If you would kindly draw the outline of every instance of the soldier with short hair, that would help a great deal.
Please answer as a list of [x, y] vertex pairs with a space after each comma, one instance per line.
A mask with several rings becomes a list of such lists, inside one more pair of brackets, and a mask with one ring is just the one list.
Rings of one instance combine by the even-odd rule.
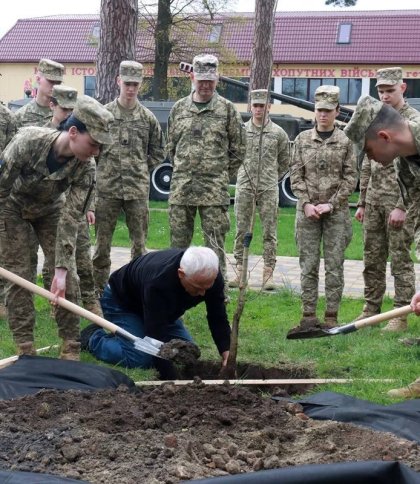
[[244, 158], [245, 148], [241, 116], [233, 103], [219, 95], [216, 91], [218, 80], [218, 59], [213, 54], [196, 55], [193, 60], [193, 71], [190, 75], [193, 85], [193, 90], [191, 94], [175, 103], [171, 110], [168, 121], [168, 136], [167, 153], [173, 164], [173, 171], [169, 201], [169, 215], [171, 247], [184, 248], [190, 246], [193, 237], [195, 216], [199, 212], [205, 245], [211, 248], [218, 254], [221, 271], [227, 284], [224, 246], [226, 234], [230, 228], [228, 208], [230, 203], [229, 180], [236, 177], [238, 169]]
[[[418, 210], [416, 206], [406, 207], [397, 181], [394, 165], [390, 164], [386, 166], [364, 157], [360, 177], [360, 194], [355, 218], [363, 223], [364, 241], [364, 267], [363, 274], [365, 286], [364, 290], [365, 304], [359, 319], [372, 316], [380, 312], [386, 288], [386, 269], [388, 256], [390, 257], [391, 273], [394, 278], [395, 295], [394, 306], [399, 307], [408, 305], [415, 291], [415, 275], [410, 250], [413, 239], [413, 218]], [[391, 67], [378, 70], [376, 85], [380, 100], [398, 110], [404, 118], [411, 119], [420, 116], [420, 113], [406, 103], [403, 96], [407, 86], [403, 81], [401, 67]], [[382, 331], [402, 331], [407, 329], [407, 316], [392, 318]]]
[[115, 120], [111, 128], [112, 143], [104, 148], [99, 156], [97, 168], [96, 205], [96, 242], [93, 260], [95, 285], [97, 292], [101, 294], [108, 280], [111, 266], [111, 242], [119, 214], [124, 210], [130, 238], [132, 242], [131, 256], [134, 258], [146, 252], [146, 239], [148, 230], [149, 210], [148, 204], [150, 180], [150, 172], [165, 159], [162, 129], [155, 115], [138, 101], [137, 97], [143, 78], [143, 65], [134, 61], [121, 61], [117, 80], [120, 90], [119, 97], [104, 107], [113, 114]]
[[[349, 197], [355, 188], [357, 179], [356, 162], [352, 145], [341, 130], [334, 124], [339, 111], [339, 99], [340, 91], [338, 87], [329, 85], [322, 85], [315, 90], [315, 110], [316, 126], [312, 129], [300, 133], [295, 140], [290, 169], [291, 188], [298, 199], [296, 214], [295, 235], [298, 249], [301, 272], [301, 294], [303, 309], [303, 316], [297, 330], [304, 330], [314, 326], [333, 327], [337, 325], [337, 316], [344, 286], [344, 253], [351, 240], [352, 234], [352, 227], [348, 203]], [[321, 243], [322, 245], [325, 268], [325, 287], [326, 305], [324, 325], [316, 318]]]
[[[344, 131], [347, 136], [354, 144], [358, 152], [364, 151], [369, 159], [372, 159], [385, 166], [393, 163], [396, 157], [399, 157], [396, 171], [402, 191], [411, 203], [418, 203], [418, 196], [420, 185], [420, 118], [406, 119], [396, 110], [390, 106], [369, 96], [363, 96], [359, 100], [354, 113]], [[406, 387], [391, 390], [387, 393], [392, 397], [415, 398], [420, 397], [420, 377]], [[420, 316], [420, 292], [417, 292], [412, 299], [411, 305], [416, 314]], [[417, 250], [420, 237], [420, 220], [417, 213], [415, 224], [415, 239], [417, 243]]]
[[49, 103], [54, 86], [62, 83], [65, 67], [61, 64], [49, 59], [42, 59], [39, 61], [36, 79], [38, 85], [36, 97], [30, 102], [19, 109], [16, 113], [16, 122], [17, 128], [28, 126], [43, 126], [52, 119], [52, 114]]
[[[87, 96], [82, 96], [77, 102], [74, 111], [61, 131], [43, 127], [33, 127], [21, 128], [2, 154], [3, 163], [0, 172], [0, 245], [6, 269], [26, 279], [31, 277], [31, 248], [28, 243], [29, 234], [33, 231], [42, 248], [50, 270], [54, 275], [51, 290], [56, 296], [64, 297], [76, 303], [78, 287], [74, 267], [74, 255], [78, 226], [88, 203], [88, 194], [94, 178], [95, 164], [93, 157], [98, 155], [102, 145], [111, 141], [110, 127], [113, 117], [100, 103]], [[8, 283], [7, 296], [8, 320], [19, 354], [35, 355], [34, 340], [35, 312], [31, 293], [14, 284]], [[80, 351], [79, 332], [79, 318], [60, 306], [55, 313], [60, 335], [63, 340], [60, 357], [64, 359], [78, 360]]]
[[263, 256], [264, 264], [262, 284], [262, 288], [268, 290], [276, 289], [273, 279], [273, 272], [276, 264], [277, 242], [277, 223], [279, 196], [278, 182], [288, 170], [289, 160], [289, 140], [285, 131], [270, 120], [269, 115], [271, 105], [267, 89], [258, 89], [250, 92], [252, 117], [245, 125], [245, 129], [247, 142], [244, 162], [239, 168], [236, 186], [235, 199], [236, 233], [234, 247], [234, 254], [237, 269], [236, 278], [228, 283], [230, 287], [238, 287], [241, 278], [244, 246], [244, 236], [249, 231], [254, 203], [257, 206], [263, 229]]

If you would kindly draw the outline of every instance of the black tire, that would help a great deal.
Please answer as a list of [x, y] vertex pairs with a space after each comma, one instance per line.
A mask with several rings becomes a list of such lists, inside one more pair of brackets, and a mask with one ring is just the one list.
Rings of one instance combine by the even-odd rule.
[[297, 203], [297, 199], [293, 192], [291, 188], [290, 182], [290, 178], [289, 173], [287, 173], [279, 183], [279, 207], [295, 207]]
[[173, 169], [171, 164], [169, 162], [165, 162], [155, 168], [151, 174], [150, 179], [150, 188], [149, 199], [157, 201], [164, 201], [168, 200]]

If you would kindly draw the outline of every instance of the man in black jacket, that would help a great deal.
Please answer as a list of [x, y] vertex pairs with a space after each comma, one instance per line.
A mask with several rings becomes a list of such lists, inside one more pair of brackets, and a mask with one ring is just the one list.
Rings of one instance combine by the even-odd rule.
[[[140, 337], [148, 336], [166, 342], [174, 339], [193, 340], [180, 318], [187, 310], [205, 301], [209, 328], [217, 348], [222, 358], [222, 365], [226, 365], [230, 343], [230, 329], [224, 302], [224, 281], [220, 271], [218, 257], [212, 249], [201, 247], [191, 247], [187, 249], [171, 249], [153, 252], [138, 257], [112, 274], [101, 299], [102, 310], [105, 318], [134, 335]], [[135, 349], [133, 343], [119, 336], [112, 335], [95, 325], [89, 325], [81, 334], [82, 348], [87, 349], [97, 358], [111, 364], [117, 364], [129, 368], [149, 368], [163, 363], [159, 359]]]

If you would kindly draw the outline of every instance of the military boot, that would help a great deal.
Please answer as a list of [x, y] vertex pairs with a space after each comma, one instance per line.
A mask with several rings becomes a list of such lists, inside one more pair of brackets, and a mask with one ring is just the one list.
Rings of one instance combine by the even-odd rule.
[[236, 274], [234, 278], [228, 282], [228, 286], [231, 288], [238, 288], [240, 284], [240, 282], [242, 275], [242, 265], [237, 265], [235, 271]]
[[289, 329], [289, 333], [294, 333], [303, 331], [317, 327], [321, 327], [321, 324], [319, 320], [316, 316], [315, 312], [303, 312], [303, 314], [298, 326], [295, 327], [290, 330]]
[[268, 266], [264, 266], [263, 270], [263, 274], [262, 289], [265, 290], [272, 291], [270, 290], [275, 290], [276, 288], [273, 278], [273, 270], [272, 268]]
[[380, 313], [380, 311], [376, 311], [370, 310], [364, 308], [362, 312], [354, 321], [358, 321], [372, 316], [376, 315]]
[[405, 331], [408, 329], [407, 316], [403, 316], [401, 317], [392, 318], [385, 327], [380, 330], [383, 332], [394, 332]]
[[2, 303], [0, 303], [0, 319], [7, 319], [7, 310], [6, 306]]
[[102, 318], [104, 317], [102, 311], [99, 301], [95, 300], [93, 301], [87, 302], [83, 304], [84, 308], [94, 314]]
[[61, 349], [60, 355], [60, 359], [66, 360], [79, 361], [80, 361], [80, 349], [81, 345], [79, 341], [73, 340], [64, 340]]
[[406, 387], [396, 389], [392, 389], [386, 393], [391, 397], [400, 398], [419, 398], [420, 396], [420, 378], [417, 378], [414, 382], [410, 384]]
[[20, 343], [19, 342], [17, 346], [18, 354], [19, 356], [26, 355], [32, 356], [36, 356], [36, 350], [35, 350], [33, 342], [29, 341], [31, 342]]
[[326, 311], [325, 313], [324, 320], [324, 324], [321, 325], [324, 327], [330, 329], [335, 327], [338, 326], [338, 322], [337, 317], [338, 314], [337, 311]]

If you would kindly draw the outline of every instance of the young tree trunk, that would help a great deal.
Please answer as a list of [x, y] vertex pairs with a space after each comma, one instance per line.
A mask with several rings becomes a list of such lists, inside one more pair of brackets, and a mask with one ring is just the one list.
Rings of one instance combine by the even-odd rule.
[[[267, 89], [272, 76], [272, 42], [273, 20], [275, 12], [274, 7], [277, 0], [256, 0], [255, 9], [255, 20], [253, 40], [251, 64], [250, 90], [261, 89]], [[266, 68], [270, 65], [270, 69]]]
[[154, 36], [155, 40], [155, 59], [154, 74], [152, 86], [152, 95], [154, 100], [168, 100], [167, 77], [169, 59], [172, 49], [172, 44], [170, 40], [170, 32], [172, 24], [171, 0], [159, 0], [158, 5], [157, 25]]
[[121, 61], [126, 60], [135, 60], [135, 54], [136, 38], [138, 19], [138, 5], [137, 0], [101, 0], [100, 17], [100, 40], [97, 59], [96, 96], [97, 100], [104, 104], [109, 102], [118, 96], [118, 88], [116, 83], [116, 79]]

